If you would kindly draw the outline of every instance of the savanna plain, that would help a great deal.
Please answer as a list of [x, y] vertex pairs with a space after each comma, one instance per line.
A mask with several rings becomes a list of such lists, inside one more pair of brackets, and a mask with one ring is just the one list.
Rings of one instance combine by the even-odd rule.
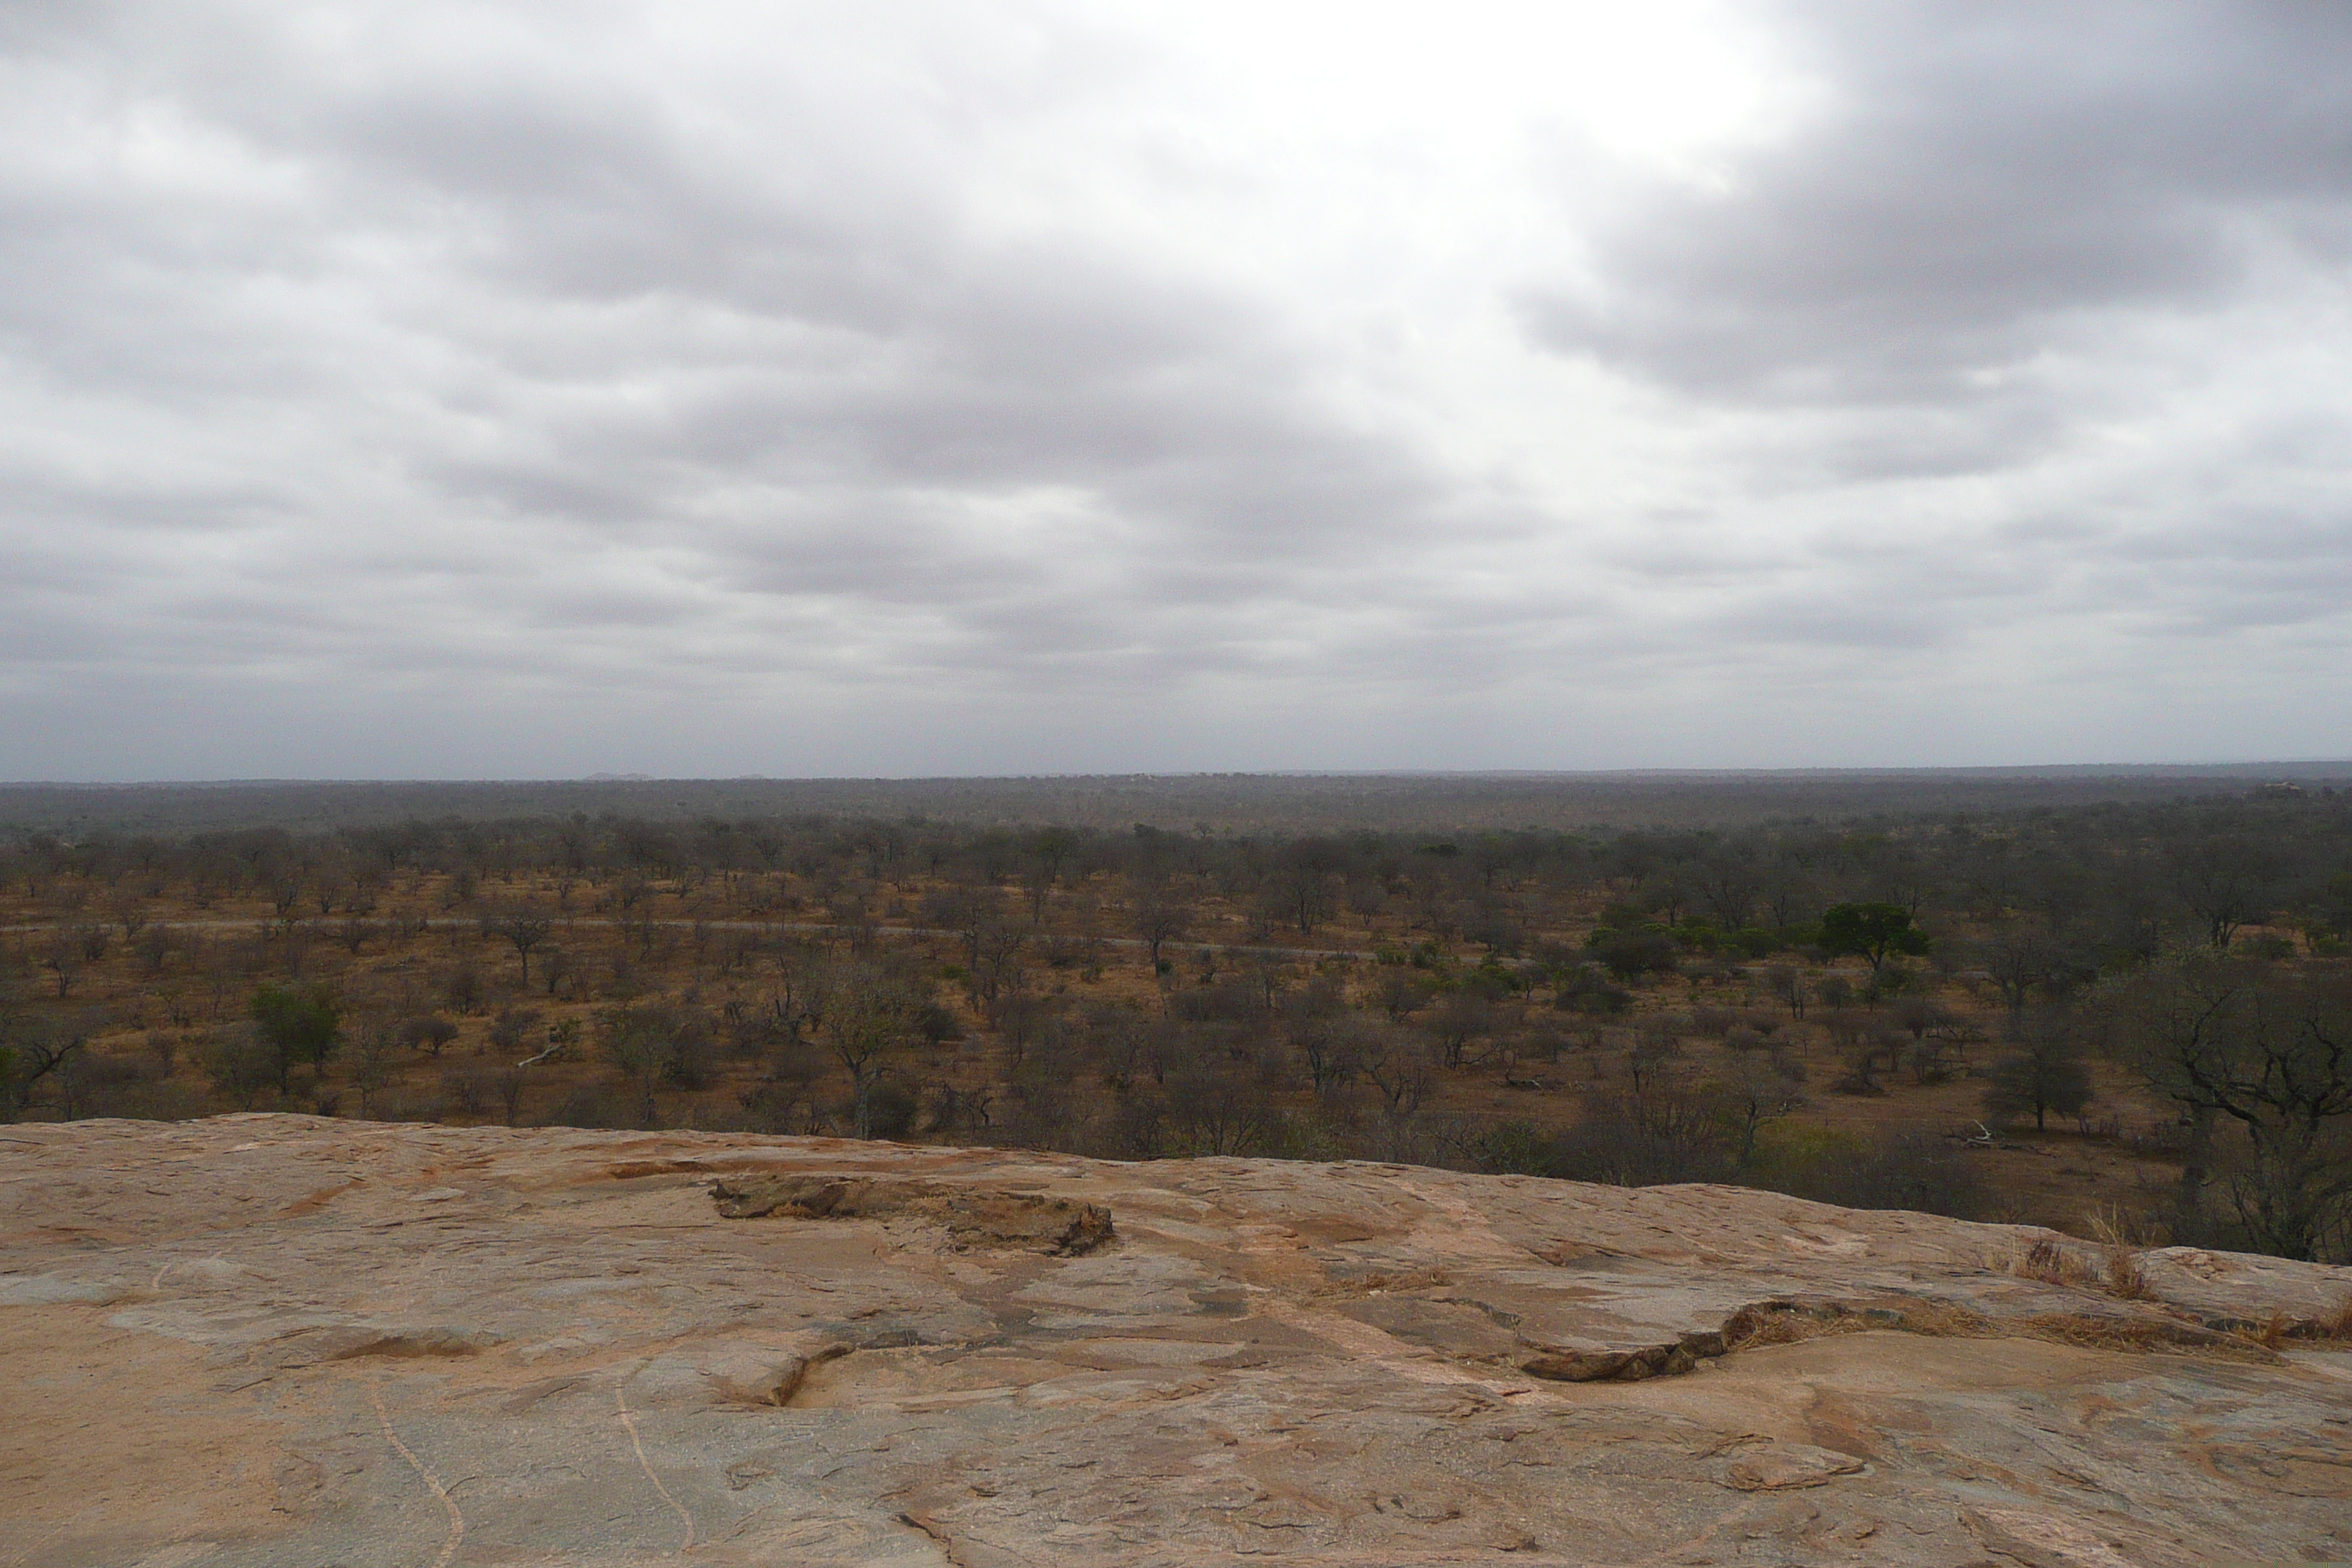
[[[2256, 772], [547, 784], [0, 790], [0, 1101], [11, 1205], [0, 1315], [16, 1364], [5, 1534], [19, 1563], [628, 1562], [688, 1551], [712, 1562], [1396, 1560], [2125, 1563], [2352, 1556], [2352, 768]], [[193, 1495], [165, 1474], [200, 1452], [215, 1474]]]

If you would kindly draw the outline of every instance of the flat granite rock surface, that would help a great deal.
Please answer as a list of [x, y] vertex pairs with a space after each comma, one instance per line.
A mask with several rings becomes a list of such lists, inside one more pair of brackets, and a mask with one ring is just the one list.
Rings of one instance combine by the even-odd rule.
[[2141, 1255], [2135, 1289], [2101, 1250], [2047, 1231], [1834, 1208], [1727, 1186], [1624, 1189], [1386, 1165], [1209, 1160], [1124, 1164], [1024, 1152], [713, 1134], [457, 1129], [251, 1114], [174, 1125], [100, 1121], [0, 1130], [0, 1568], [451, 1568], [455, 1565], [1322, 1563], [2024, 1564], [2048, 1568], [2352, 1560], [2352, 1344], [2319, 1332], [2352, 1301], [2352, 1270], [2185, 1249]]

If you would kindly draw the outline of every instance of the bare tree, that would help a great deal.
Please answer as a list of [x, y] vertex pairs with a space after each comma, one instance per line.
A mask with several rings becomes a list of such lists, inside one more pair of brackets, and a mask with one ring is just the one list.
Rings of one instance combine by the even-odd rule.
[[1717, 924], [1726, 931], [1736, 931], [1748, 925], [1766, 879], [1751, 854], [1726, 848], [1711, 856], [1699, 866], [1694, 878], [1699, 898]]
[[1403, 1159], [1411, 1149], [1412, 1123], [1432, 1086], [1432, 1073], [1425, 1054], [1393, 1030], [1383, 1030], [1362, 1057], [1362, 1074], [1381, 1098], [1391, 1159]]
[[1984, 1100], [1989, 1114], [2002, 1118], [2032, 1113], [2037, 1131], [2046, 1131], [2046, 1113], [2054, 1110], [2064, 1115], [2076, 1115], [2091, 1104], [2095, 1095], [2078, 1043], [2063, 1016], [2043, 1016], [2019, 1028], [2017, 1051], [1995, 1064]]
[[1817, 903], [1818, 894], [1813, 870], [1807, 858], [1785, 848], [1770, 856], [1759, 869], [1757, 895], [1776, 929], [1784, 931], [1798, 924], [1804, 911]]
[[116, 897], [112, 903], [113, 917], [121, 927], [125, 941], [135, 941], [149, 921], [143, 904], [135, 893], [126, 892]]
[[992, 1010], [1002, 999], [1018, 992], [1024, 981], [1019, 959], [1027, 941], [1025, 933], [1003, 927], [990, 927], [976, 933], [970, 951], [972, 962], [971, 980], [974, 999]]
[[1424, 1026], [1444, 1066], [1449, 1069], [1461, 1068], [1470, 1061], [1472, 1046], [1492, 1036], [1497, 1025], [1495, 1006], [1479, 996], [1465, 992], [1446, 995], [1433, 1011]]
[[2336, 975], [2290, 976], [2209, 954], [2165, 961], [2119, 984], [2104, 998], [2116, 1045], [2152, 1088], [2189, 1110], [2194, 1138], [2183, 1175], [2182, 1205], [2192, 1216], [2213, 1163], [2210, 1130], [2217, 1116], [2243, 1131], [2252, 1158], [2229, 1182], [2238, 1217], [2263, 1249], [2305, 1260], [2352, 1243], [2352, 984]]
[[624, 1005], [606, 1016], [604, 1047], [607, 1058], [620, 1073], [636, 1098], [639, 1125], [649, 1128], [659, 1124], [656, 1090], [679, 1060], [682, 1034], [675, 1009], [659, 1005]]
[[551, 930], [551, 921], [545, 914], [536, 910], [525, 907], [507, 910], [485, 920], [484, 930], [490, 934], [503, 939], [514, 947], [520, 963], [522, 985], [527, 988], [530, 984], [529, 956], [531, 951], [546, 940]]
[[527, 1080], [526, 1071], [519, 1067], [508, 1067], [494, 1074], [492, 1084], [502, 1106], [506, 1124], [510, 1127], [518, 1124], [520, 1108]]
[[68, 996], [79, 977], [84, 961], [82, 947], [71, 932], [59, 929], [53, 933], [42, 957], [42, 965], [52, 972], [58, 998], [63, 1000]]
[[1192, 912], [1190, 907], [1164, 886], [1153, 884], [1140, 888], [1136, 896], [1133, 913], [1133, 928], [1137, 935], [1146, 945], [1149, 960], [1156, 973], [1162, 960], [1162, 951], [1167, 942], [1182, 938], [1191, 923]]
[[86, 1049], [91, 1030], [86, 1022], [64, 1028], [50, 1021], [11, 1026], [6, 1019], [0, 1019], [0, 1120], [12, 1120], [29, 1100], [37, 1086], [45, 1079], [69, 1070], [74, 1060]]
[[1711, 1086], [1735, 1136], [1737, 1162], [1744, 1168], [1754, 1164], [1760, 1131], [1769, 1122], [1803, 1107], [1806, 1101], [1802, 1091], [1806, 1075], [1801, 1064], [1781, 1053], [1750, 1053], [1735, 1056], [1727, 1070]]
[[1318, 1098], [1328, 1100], [1363, 1071], [1365, 1030], [1360, 1020], [1338, 1016], [1307, 1016], [1294, 1024], [1289, 1034], [1290, 1043], [1307, 1066], [1309, 1080]]
[[2035, 930], [2011, 926], [1998, 931], [1980, 944], [1976, 954], [2009, 1012], [2011, 1035], [2021, 1035], [2024, 1012], [2032, 991], [2053, 984], [2063, 974], [2063, 953], [2054, 942]]
[[852, 1079], [855, 1135], [862, 1140], [872, 1137], [872, 1092], [887, 1069], [888, 1057], [911, 1036], [918, 1000], [908, 986], [868, 965], [850, 965], [836, 976], [820, 1029], [822, 1038]]
[[1328, 917], [1332, 902], [1334, 879], [1347, 861], [1345, 847], [1328, 839], [1304, 838], [1294, 844], [1284, 857], [1276, 879], [1276, 902], [1302, 935], [1310, 934]]
[[1044, 915], [1058, 880], [1057, 863], [1037, 860], [1033, 860], [1023, 867], [1020, 879], [1023, 894], [1028, 908], [1029, 923], [1034, 928], [1043, 927]]
[[2266, 847], [2243, 837], [2214, 836], [2175, 848], [2168, 858], [2172, 891], [2204, 927], [2209, 944], [2217, 951], [2226, 950], [2239, 928], [2260, 920], [2273, 908], [2278, 883], [2277, 858]]
[[393, 1079], [398, 1041], [392, 1027], [383, 1018], [372, 1018], [358, 1029], [350, 1058], [349, 1083], [360, 1098], [360, 1114], [364, 1118], [372, 1115], [376, 1096]]

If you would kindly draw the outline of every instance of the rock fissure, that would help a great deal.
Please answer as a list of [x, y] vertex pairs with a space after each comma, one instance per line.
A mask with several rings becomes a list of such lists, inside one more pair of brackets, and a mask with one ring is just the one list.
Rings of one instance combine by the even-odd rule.
[[716, 1178], [710, 1188], [721, 1216], [734, 1219], [775, 1216], [805, 1219], [917, 1219], [942, 1225], [960, 1246], [1006, 1247], [1065, 1257], [1083, 1256], [1109, 1241], [1115, 1234], [1108, 1209], [1099, 1205], [1007, 1189], [970, 1188], [915, 1179], [854, 1175], [778, 1175]]

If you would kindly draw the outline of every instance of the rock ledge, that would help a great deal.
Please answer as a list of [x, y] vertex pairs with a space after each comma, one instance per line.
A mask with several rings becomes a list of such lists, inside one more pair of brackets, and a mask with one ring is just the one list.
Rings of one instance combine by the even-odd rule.
[[1725, 1186], [1626, 1190], [1391, 1166], [1214, 1160], [1128, 1165], [1022, 1152], [714, 1135], [459, 1129], [243, 1115], [194, 1123], [11, 1126], [0, 1141], [0, 1536], [21, 1568], [471, 1563], [961, 1564], [1528, 1563], [2164, 1564], [2352, 1557], [2352, 1347], [2339, 1338], [2352, 1271], [2179, 1248], [2120, 1260], [2053, 1232], [1836, 1209]]

